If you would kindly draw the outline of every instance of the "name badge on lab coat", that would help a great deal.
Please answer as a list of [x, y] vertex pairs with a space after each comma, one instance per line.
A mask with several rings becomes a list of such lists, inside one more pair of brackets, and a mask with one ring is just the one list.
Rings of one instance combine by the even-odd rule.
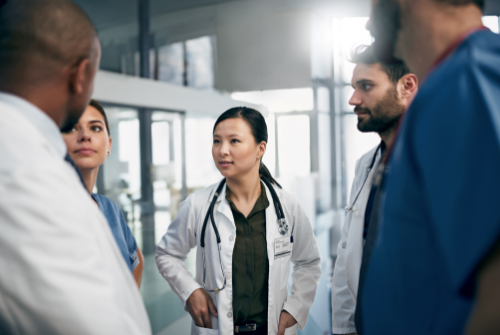
[[291, 239], [290, 235], [285, 237], [275, 239], [274, 252], [275, 258], [277, 258], [289, 255], [291, 252]]

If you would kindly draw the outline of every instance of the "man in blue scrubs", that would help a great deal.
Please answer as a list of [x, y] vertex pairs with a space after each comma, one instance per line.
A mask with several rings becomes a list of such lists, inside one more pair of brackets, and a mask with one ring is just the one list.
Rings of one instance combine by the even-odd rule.
[[483, 27], [481, 21], [483, 0], [374, 0], [372, 16], [368, 26], [375, 38], [376, 51], [385, 62], [403, 59], [421, 81], [419, 92], [406, 114], [389, 159], [390, 170], [383, 182], [382, 211], [379, 218], [378, 238], [373, 251], [364, 287], [363, 306], [363, 328], [366, 334], [500, 334], [500, 197], [497, 192], [500, 188], [500, 37]]

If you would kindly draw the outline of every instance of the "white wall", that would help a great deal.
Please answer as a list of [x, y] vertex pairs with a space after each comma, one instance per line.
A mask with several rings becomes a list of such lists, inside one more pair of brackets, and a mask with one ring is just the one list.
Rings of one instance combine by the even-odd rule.
[[204, 91], [176, 85], [103, 71], [99, 71], [96, 77], [95, 86], [93, 96], [94, 99], [104, 102], [135, 107], [143, 107], [156, 109], [186, 112], [188, 117], [216, 117], [228, 109], [237, 106], [247, 106], [258, 110], [265, 116], [267, 116], [267, 108], [248, 103], [234, 100], [229, 96], [212, 91]]
[[249, 91], [306, 87], [311, 86], [311, 77], [310, 30], [311, 14], [307, 11], [277, 11], [273, 5], [274, 1], [260, 0], [234, 2], [219, 6], [217, 17], [217, 53], [218, 61], [216, 77], [216, 87], [221, 90], [232, 91]]

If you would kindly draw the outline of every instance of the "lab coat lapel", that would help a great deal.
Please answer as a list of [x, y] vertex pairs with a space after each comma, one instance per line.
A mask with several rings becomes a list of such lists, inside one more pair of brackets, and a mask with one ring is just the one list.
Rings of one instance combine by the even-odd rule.
[[227, 186], [225, 185], [217, 201], [217, 212], [221, 214], [227, 218], [232, 224], [235, 228], [235, 224], [233, 215], [229, 204], [227, 200], [225, 199], [226, 195], [226, 188]]
[[[359, 282], [359, 269], [361, 265], [364, 244], [363, 235], [365, 211], [370, 194], [372, 186], [373, 179], [376, 174], [377, 168], [381, 158], [381, 153], [378, 149], [376, 159], [373, 167], [368, 174], [364, 173], [356, 178], [361, 178], [359, 181], [360, 186], [366, 177], [366, 182], [362, 189], [359, 192], [359, 196], [355, 204], [356, 210], [350, 213], [351, 217], [351, 222], [346, 252], [346, 269], [348, 286], [357, 288]], [[367, 171], [371, 164], [373, 155], [371, 153], [365, 161], [361, 171]]]
[[[266, 210], [266, 236], [269, 264], [270, 270], [274, 263], [274, 244], [275, 232], [278, 226], [277, 221], [277, 215], [274, 206], [273, 199], [268, 187], [264, 184], [266, 190], [266, 194], [269, 201], [269, 205]], [[276, 190], [279, 198], [281, 193], [277, 190]]]

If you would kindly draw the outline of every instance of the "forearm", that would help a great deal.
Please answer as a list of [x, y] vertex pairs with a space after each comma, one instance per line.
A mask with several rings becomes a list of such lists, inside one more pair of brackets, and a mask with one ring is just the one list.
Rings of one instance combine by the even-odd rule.
[[137, 248], [137, 253], [139, 261], [139, 263], [133, 271], [133, 275], [135, 280], [138, 287], [139, 288], [140, 288], [142, 280], [143, 271], [144, 267], [144, 258], [142, 252], [138, 246]]
[[161, 275], [165, 278], [176, 295], [180, 298], [184, 306], [188, 298], [196, 289], [201, 288], [201, 286], [192, 276], [185, 264], [185, 260], [167, 253], [166, 251], [159, 246], [157, 249], [156, 258], [157, 267]]
[[287, 299], [283, 307], [289, 313], [295, 318], [301, 327], [304, 327], [311, 307], [312, 306], [321, 274], [321, 262], [319, 258], [305, 265], [295, 266], [292, 275], [292, 281], [291, 294]]
[[334, 334], [353, 334], [356, 330], [354, 323], [354, 318], [356, 302], [347, 283], [347, 277], [345, 259], [346, 250], [342, 246], [343, 240], [341, 240], [339, 244], [337, 253], [338, 255], [336, 260], [332, 282], [331, 294], [332, 302], [332, 330]]
[[[494, 313], [492, 309], [485, 306], [476, 306], [471, 316], [466, 334], [469, 335], [479, 335], [500, 334], [500, 320], [497, 314], [499, 313]], [[498, 310], [498, 306], [493, 307]]]
[[470, 317], [466, 335], [475, 335], [500, 334], [500, 288], [498, 284], [500, 281], [500, 239], [494, 247], [484, 262], [478, 274], [478, 281], [476, 299], [475, 305]]

